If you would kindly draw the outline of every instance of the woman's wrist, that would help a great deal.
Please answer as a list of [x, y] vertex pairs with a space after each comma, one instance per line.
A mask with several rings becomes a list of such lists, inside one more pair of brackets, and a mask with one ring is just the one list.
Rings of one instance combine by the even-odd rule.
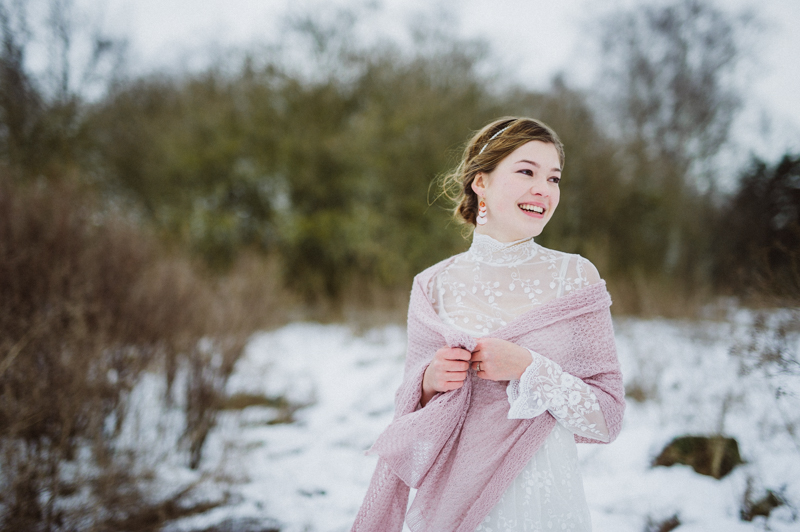
[[438, 392], [428, 383], [428, 373], [430, 366], [428, 366], [425, 371], [423, 375], [422, 384], [422, 391], [420, 401], [421, 406], [425, 406]]
[[517, 346], [519, 349], [519, 354], [518, 358], [519, 360], [518, 371], [518, 375], [516, 376], [516, 380], [519, 380], [523, 374], [527, 369], [533, 361], [533, 357], [534, 355], [532, 351], [521, 346]]

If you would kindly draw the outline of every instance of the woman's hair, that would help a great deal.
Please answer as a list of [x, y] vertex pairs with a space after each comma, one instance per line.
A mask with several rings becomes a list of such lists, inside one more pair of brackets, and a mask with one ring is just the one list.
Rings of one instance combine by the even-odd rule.
[[539, 141], [555, 145], [562, 168], [565, 160], [563, 145], [555, 132], [547, 125], [539, 120], [523, 117], [504, 117], [490, 123], [477, 132], [467, 143], [458, 166], [442, 177], [442, 194], [454, 202], [454, 216], [461, 221], [475, 225], [478, 211], [478, 197], [472, 189], [472, 184], [478, 173], [491, 173], [504, 158], [521, 146], [532, 141]]

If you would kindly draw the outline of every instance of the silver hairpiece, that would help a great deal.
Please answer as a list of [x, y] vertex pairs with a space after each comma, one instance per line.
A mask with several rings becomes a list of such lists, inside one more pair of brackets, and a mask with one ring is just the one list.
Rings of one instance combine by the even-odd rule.
[[479, 152], [479, 155], [482, 154], [490, 142], [500, 135], [503, 132], [511, 126], [509, 125], [494, 134], [481, 149]]

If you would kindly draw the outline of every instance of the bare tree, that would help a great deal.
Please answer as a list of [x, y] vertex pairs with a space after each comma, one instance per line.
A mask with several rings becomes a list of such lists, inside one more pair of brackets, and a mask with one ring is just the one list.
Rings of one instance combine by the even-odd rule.
[[[641, 5], [633, 10], [613, 13], [602, 24], [603, 85], [608, 91], [621, 134], [639, 157], [658, 164], [649, 166], [648, 179], [659, 189], [667, 179], [682, 185], [690, 175], [703, 179], [711, 178], [709, 163], [728, 140], [732, 123], [741, 105], [741, 99], [735, 87], [734, 78], [744, 54], [741, 42], [745, 31], [753, 27], [753, 17], [748, 14], [732, 15], [717, 8], [707, 0], [677, 0], [663, 5]], [[654, 168], [665, 169], [665, 163], [670, 171], [653, 172]], [[714, 183], [697, 183], [708, 186]]]
[[[121, 70], [125, 49], [124, 41], [107, 37], [97, 24], [85, 24], [72, 0], [38, 0], [48, 15], [40, 20], [31, 17], [36, 1], [0, 0], [0, 160], [29, 174], [41, 174], [54, 159], [64, 162], [73, 158], [84, 101], [103, 93]], [[38, 69], [32, 67], [29, 57], [31, 48], [46, 50], [46, 65]]]
[[755, 27], [755, 18], [748, 14], [735, 14], [719, 9], [709, 0], [667, 0], [656, 4], [649, 3], [608, 14], [601, 22], [602, 71], [599, 92], [606, 105], [602, 109], [621, 143], [621, 166], [628, 196], [621, 212], [638, 214], [637, 224], [624, 224], [613, 238], [626, 244], [626, 262], [648, 264], [646, 275], [679, 281], [688, 294], [703, 286], [708, 286], [711, 258], [708, 251], [712, 237], [708, 229], [713, 220], [717, 157], [729, 139], [733, 122], [742, 104], [736, 81], [743, 60], [746, 56], [744, 44]]
[[25, 148], [36, 134], [38, 118], [42, 107], [41, 99], [25, 67], [25, 50], [30, 37], [25, 10], [21, 2], [0, 1], [0, 87], [0, 158], [13, 163], [25, 162]]

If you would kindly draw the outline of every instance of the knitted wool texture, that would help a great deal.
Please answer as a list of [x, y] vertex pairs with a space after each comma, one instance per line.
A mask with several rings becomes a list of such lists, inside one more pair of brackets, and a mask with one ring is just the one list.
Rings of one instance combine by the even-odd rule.
[[[408, 346], [403, 382], [395, 394], [395, 418], [368, 452], [378, 454], [380, 458], [352, 532], [401, 532], [404, 518], [412, 532], [473, 532], [545, 440], [557, 422], [549, 412], [532, 419], [508, 419], [507, 381], [496, 382], [478, 378], [472, 370], [461, 388], [437, 395], [419, 410], [423, 374], [437, 350], [445, 346], [475, 350], [476, 339], [443, 323], [428, 300], [425, 287], [452, 258], [421, 272], [414, 280], [408, 314]], [[583, 288], [534, 308], [494, 332], [492, 336], [532, 349], [560, 364], [563, 369], [590, 385], [599, 401], [612, 442], [620, 431], [624, 408], [624, 393], [609, 309], [611, 300], [603, 281]], [[406, 515], [410, 487], [418, 488], [417, 494]], [[602, 443], [580, 436], [575, 436], [577, 442]]]

